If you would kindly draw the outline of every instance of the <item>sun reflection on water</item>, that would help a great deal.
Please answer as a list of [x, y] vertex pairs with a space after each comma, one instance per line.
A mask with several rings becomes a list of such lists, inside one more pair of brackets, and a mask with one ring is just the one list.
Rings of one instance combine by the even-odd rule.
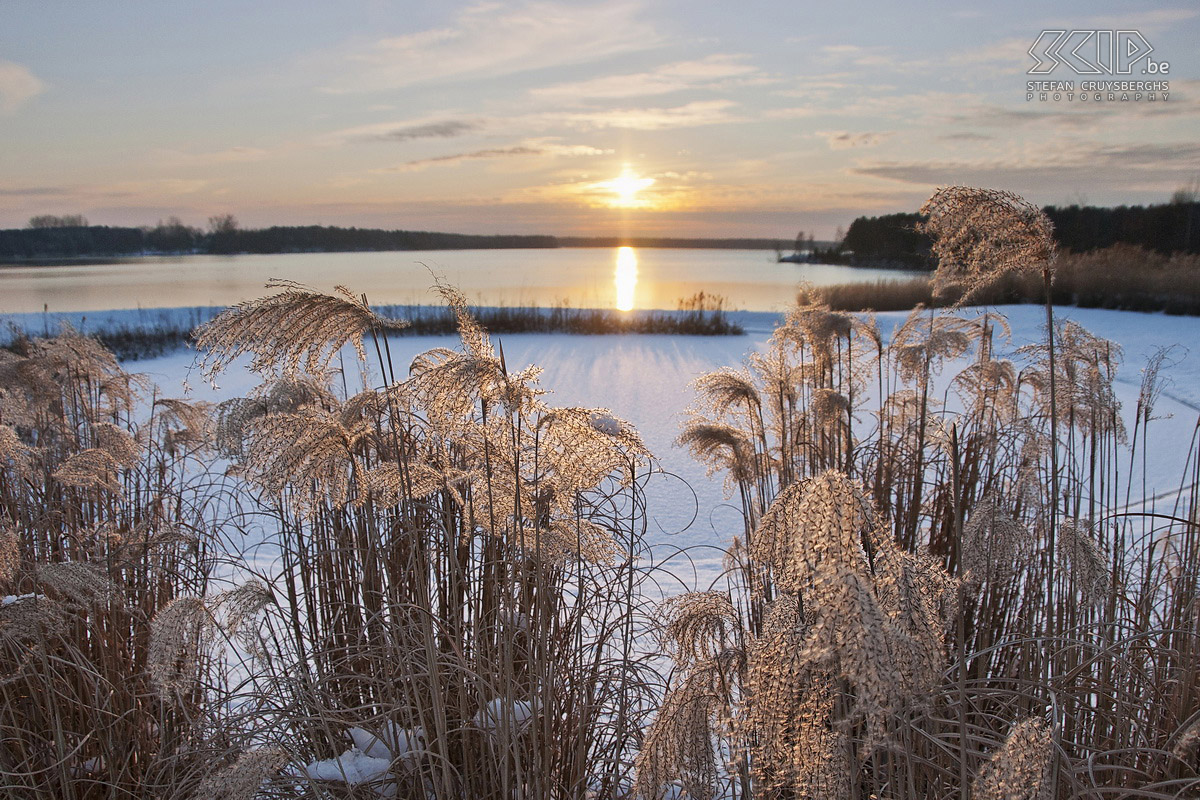
[[615, 307], [622, 311], [631, 311], [635, 305], [635, 291], [638, 279], [638, 261], [636, 251], [633, 247], [623, 246], [618, 248], [614, 278], [616, 290], [616, 300]]

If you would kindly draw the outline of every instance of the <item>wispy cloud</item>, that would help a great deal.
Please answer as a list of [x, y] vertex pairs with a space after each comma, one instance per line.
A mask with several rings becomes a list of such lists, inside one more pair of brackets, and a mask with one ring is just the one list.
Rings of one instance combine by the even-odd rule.
[[43, 92], [46, 87], [44, 83], [25, 67], [13, 62], [0, 60], [0, 111], [13, 112], [25, 102]]
[[442, 121], [397, 128], [380, 134], [379, 138], [392, 141], [405, 141], [424, 138], [450, 138], [458, 136], [477, 130], [481, 127], [481, 123], [477, 121], [453, 120]]
[[557, 100], [596, 99], [615, 99], [666, 94], [678, 91], [699, 89], [720, 90], [753, 83], [761, 83], [772, 80], [752, 65], [745, 63], [746, 57], [740, 55], [716, 54], [702, 59], [667, 64], [651, 71], [603, 76], [583, 81], [557, 84], [531, 90], [534, 97]]
[[565, 112], [552, 116], [567, 124], [584, 129], [599, 128], [618, 128], [651, 131], [704, 126], [742, 121], [743, 118], [728, 112], [737, 104], [728, 100], [698, 101], [675, 107], [661, 108], [634, 108]]
[[815, 131], [816, 135], [825, 138], [830, 149], [836, 150], [875, 147], [893, 135], [894, 131], [864, 132], [836, 131]]
[[1140, 191], [1168, 192], [1180, 182], [1180, 178], [1200, 170], [1200, 143], [1176, 142], [1117, 144], [1066, 142], [1060, 147], [1044, 145], [1033, 151], [1025, 151], [1001, 158], [971, 159], [928, 159], [904, 161], [884, 161], [862, 165], [852, 170], [856, 174], [927, 186], [956, 183], [1010, 188], [1051, 199], [1073, 190], [1099, 188], [1130, 193]]
[[552, 2], [525, 2], [515, 7], [493, 3], [480, 3], [458, 13], [448, 26], [380, 40], [365, 50], [359, 49], [344, 56], [345, 75], [323, 87], [327, 91], [341, 93], [376, 91], [444, 80], [501, 76], [564, 65], [586, 63], [652, 47], [663, 41], [651, 25], [640, 18], [638, 4], [627, 1], [580, 4]]
[[498, 159], [528, 156], [570, 157], [603, 155], [613, 152], [586, 145], [566, 145], [547, 139], [534, 139], [510, 147], [490, 148], [413, 160], [399, 165], [373, 170], [378, 173], [418, 171], [433, 166], [442, 166], [455, 165], [465, 161]]
[[316, 141], [319, 146], [339, 146], [354, 142], [384, 141], [401, 142], [422, 139], [445, 139], [463, 136], [479, 131], [486, 127], [485, 121], [477, 118], [468, 119], [440, 115], [414, 120], [381, 122], [337, 130], [319, 136]]
[[271, 155], [270, 151], [254, 147], [236, 146], [217, 151], [197, 152], [181, 150], [159, 150], [155, 155], [156, 160], [165, 166], [178, 167], [193, 167], [212, 166], [224, 164], [253, 162], [263, 160]]
[[28, 187], [6, 188], [0, 187], [0, 197], [50, 197], [68, 194], [69, 190], [63, 187]]
[[1177, 8], [1147, 9], [1139, 8], [1125, 13], [1097, 15], [1085, 20], [1086, 25], [1081, 25], [1077, 22], [1065, 27], [1090, 27], [1100, 29], [1135, 29], [1143, 33], [1157, 33], [1184, 22], [1200, 17], [1200, 10], [1193, 8]]

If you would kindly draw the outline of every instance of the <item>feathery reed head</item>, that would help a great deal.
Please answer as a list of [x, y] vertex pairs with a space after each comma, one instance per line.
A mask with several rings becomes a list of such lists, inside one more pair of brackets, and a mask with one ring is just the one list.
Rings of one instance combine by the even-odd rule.
[[1050, 800], [1054, 795], [1054, 788], [1051, 782], [1051, 767], [1054, 754], [1052, 732], [1045, 722], [1037, 718], [1028, 718], [1015, 724], [1000, 748], [995, 751], [976, 777], [972, 787], [972, 796], [978, 800]]
[[1041, 210], [1012, 192], [959, 186], [938, 189], [921, 208], [920, 213], [929, 217], [917, 227], [933, 239], [933, 253], [938, 257], [938, 266], [934, 276], [934, 286], [939, 292], [950, 286], [959, 285], [967, 289], [959, 304], [1006, 273], [1051, 269], [1056, 254], [1052, 223]]
[[200, 364], [211, 378], [235, 359], [244, 354], [252, 356], [251, 369], [264, 374], [279, 368], [287, 373], [322, 372], [343, 344], [352, 343], [361, 358], [365, 358], [362, 337], [371, 330], [380, 331], [407, 326], [406, 322], [381, 317], [371, 310], [363, 299], [353, 295], [344, 287], [335, 287], [336, 295], [325, 294], [291, 281], [271, 281], [266, 288], [283, 290], [275, 294], [237, 304], [196, 329], [197, 348], [207, 353]]

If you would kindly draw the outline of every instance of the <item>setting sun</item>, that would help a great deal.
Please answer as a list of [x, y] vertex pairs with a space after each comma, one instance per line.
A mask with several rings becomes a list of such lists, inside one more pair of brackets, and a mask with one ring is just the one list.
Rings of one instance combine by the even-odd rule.
[[627, 164], [621, 174], [616, 178], [598, 183], [595, 187], [612, 193], [615, 197], [611, 201], [612, 205], [624, 207], [633, 207], [645, 205], [645, 201], [639, 200], [637, 196], [640, 191], [656, 183], [654, 178], [641, 177], [635, 174]]

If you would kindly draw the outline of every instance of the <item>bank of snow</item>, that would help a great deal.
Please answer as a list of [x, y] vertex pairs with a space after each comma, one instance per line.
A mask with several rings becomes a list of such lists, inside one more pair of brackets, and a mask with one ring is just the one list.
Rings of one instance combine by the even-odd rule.
[[[751, 351], [764, 349], [778, 316], [764, 313], [741, 313], [736, 319], [746, 329], [745, 335], [720, 337], [649, 335], [576, 336], [549, 334], [511, 334], [500, 337], [509, 369], [535, 364], [545, 369], [541, 381], [551, 405], [604, 407], [635, 425], [661, 467], [648, 481], [649, 540], [663, 554], [673, 550], [686, 551], [695, 571], [679, 558], [678, 577], [685, 582], [717, 572], [723, 547], [741, 530], [740, 510], [726, 500], [720, 478], [707, 479], [704, 469], [673, 444], [694, 396], [690, 384], [697, 376], [724, 366], [740, 366]], [[1191, 342], [1200, 342], [1200, 318], [1089, 309], [1060, 308], [1056, 312], [1060, 321], [1069, 319], [1123, 347], [1124, 363], [1115, 388], [1130, 430], [1140, 387], [1142, 366], [1160, 347], [1172, 350], [1160, 374], [1168, 381], [1154, 413], [1160, 418], [1150, 426], [1146, 475], [1134, 464], [1133, 485], [1150, 497], [1168, 494], [1179, 487], [1200, 408], [1200, 353], [1191, 353]], [[155, 381], [165, 396], [181, 396], [186, 381], [197, 399], [218, 400], [250, 392], [257, 378], [239, 365], [220, 378], [220, 388], [209, 387], [191, 368], [194, 353], [181, 352], [131, 365]], [[1018, 346], [1043, 340], [1044, 310], [1033, 305], [993, 308], [1007, 317], [1013, 332], [1011, 342], [997, 347], [999, 357], [1011, 356]], [[414, 356], [433, 347], [456, 347], [455, 336], [393, 337], [389, 346], [396, 368], [406, 368]], [[886, 338], [908, 316], [903, 311], [878, 315], [880, 329]], [[947, 366], [946, 378], [955, 372]]]

